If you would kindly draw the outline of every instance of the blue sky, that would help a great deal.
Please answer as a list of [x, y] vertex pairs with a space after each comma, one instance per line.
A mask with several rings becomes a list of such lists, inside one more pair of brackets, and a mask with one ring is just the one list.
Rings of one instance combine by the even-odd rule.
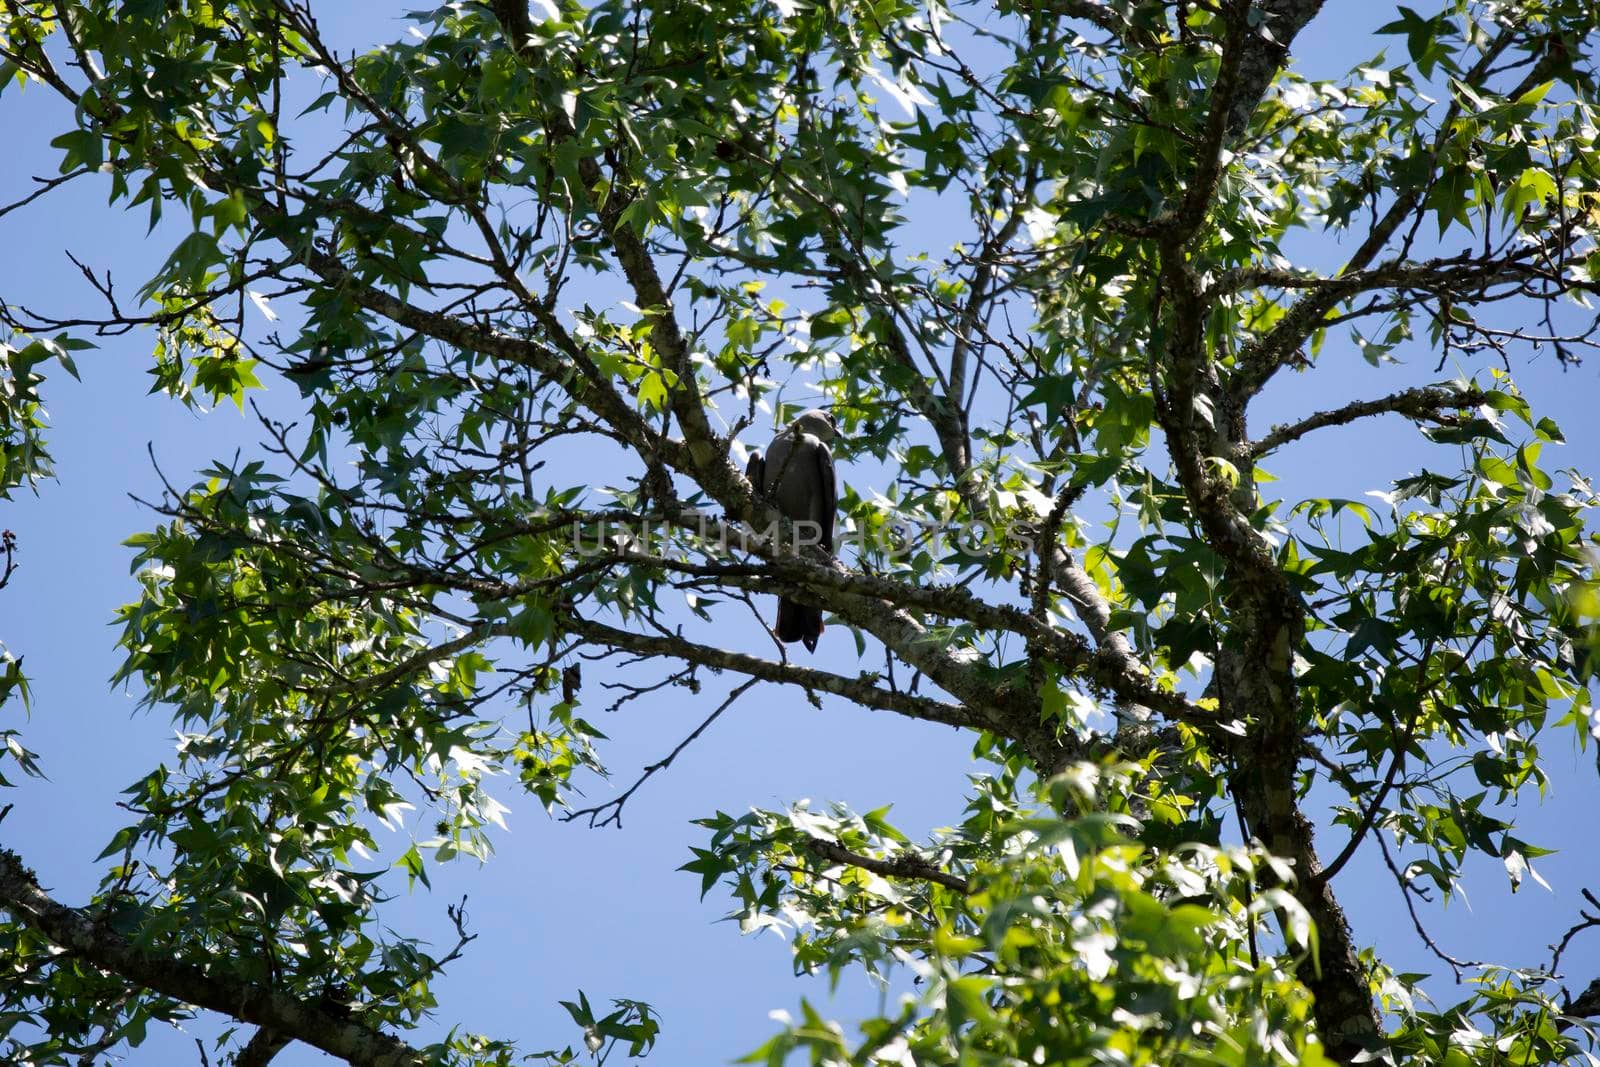
[[[839, 799], [861, 811], [893, 802], [898, 823], [913, 835], [959, 819], [972, 737], [827, 700], [818, 712], [801, 694], [773, 689], [742, 701], [629, 804], [624, 829], [600, 831], [549, 820], [531, 800], [513, 800], [512, 828], [491, 864], [435, 867], [433, 889], [396, 902], [389, 920], [396, 928], [446, 933], [444, 907], [468, 893], [472, 929], [482, 936], [437, 988], [440, 1023], [517, 1039], [530, 1049], [571, 1044], [579, 1037], [557, 1002], [582, 988], [596, 1003], [615, 994], [650, 1001], [664, 1017], [656, 1065], [725, 1063], [757, 1045], [774, 1029], [768, 1011], [794, 1008], [801, 994], [827, 1000], [824, 986], [791, 978], [787, 948], [773, 937], [745, 938], [721, 918], [727, 901], [716, 891], [700, 902], [697, 876], [674, 872], [704, 835], [688, 821], [715, 811]], [[59, 900], [81, 902], [97, 882], [93, 858], [126, 817], [115, 806], [119, 791], [171, 753], [173, 729], [161, 713], [134, 713], [135, 695], [109, 688], [118, 663], [112, 612], [135, 595], [123, 539], [156, 521], [128, 495], [160, 495], [147, 446], [174, 482], [258, 440], [255, 424], [229, 406], [200, 417], [148, 392], [150, 338], [134, 333], [81, 356], [82, 384], [56, 373], [46, 388], [59, 481], [0, 505], [0, 524], [18, 533], [22, 568], [0, 598], [0, 639], [25, 658], [37, 699], [25, 739], [51, 776], [0, 796], [16, 806], [0, 829], [0, 841], [22, 853]], [[1547, 747], [1554, 786], [1544, 807], [1521, 812], [1525, 839], [1569, 848], [1536, 864], [1555, 892], [1530, 885], [1512, 898], [1503, 873], [1487, 862], [1470, 885], [1472, 911], [1458, 904], [1430, 918], [1432, 932], [1458, 955], [1536, 965], [1574, 917], [1581, 885], [1600, 883], [1600, 865], [1586, 835], [1598, 800], [1592, 754], [1573, 753], [1553, 734]], [[61, 249], [113, 274], [130, 294], [170, 246], [146, 235], [142, 211], [126, 216], [105, 207], [105, 189], [91, 183], [67, 188], [37, 206], [0, 219], [0, 298], [60, 312], [94, 298]], [[1397, 419], [1331, 431], [1286, 451], [1274, 467], [1284, 496], [1359, 496], [1421, 467], [1454, 461]], [[1435, 378], [1432, 355], [1413, 351], [1399, 367], [1370, 368], [1348, 344], [1331, 340], [1315, 374], [1279, 376], [1257, 425]], [[711, 686], [698, 698], [673, 688], [597, 724], [614, 738], [603, 753], [620, 787], [675, 744], [723, 694]], [[1408, 970], [1439, 972], [1412, 932], [1398, 893], [1370, 847], [1338, 879], [1358, 938]], [[1563, 372], [1548, 353], [1515, 363], [1516, 376], [1538, 413], [1553, 416], [1569, 435], [1560, 464], [1596, 472], [1600, 438], [1593, 419], [1597, 366]], [[1331, 78], [1396, 41], [1370, 32], [1390, 17], [1387, 4], [1333, 3], [1300, 38], [1300, 70]], [[53, 174], [62, 113], [43, 93], [0, 95], [0, 116], [12, 158], [0, 190], [7, 202], [27, 190], [27, 174]], [[324, 22], [339, 40], [376, 42], [403, 34], [405, 7], [325, 6]], [[128, 1058], [133, 1063], [197, 1062], [189, 1035], [158, 1034]], [[880, 994], [859, 977], [845, 980], [828, 1011], [843, 1019], [873, 1008]], [[1577, 986], [1600, 972], [1600, 937], [1577, 941], [1567, 958]], [[824, 666], [855, 670], [851, 644], [841, 635], [818, 652]], [[295, 411], [296, 390], [271, 382], [263, 406], [284, 416]], [[279, 1058], [286, 1065], [327, 1062], [303, 1046]], [[1342, 846], [1342, 831], [1323, 831], [1324, 856]], [[1306, 251], [1338, 258], [1325, 240]]]

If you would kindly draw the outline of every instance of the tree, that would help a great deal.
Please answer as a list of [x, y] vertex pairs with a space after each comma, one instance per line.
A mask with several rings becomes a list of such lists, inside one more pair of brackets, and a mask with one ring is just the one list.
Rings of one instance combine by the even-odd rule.
[[[1486, 965], [1460, 1003], [1426, 1005], [1345, 920], [1337, 877], [1358, 849], [1381, 849], [1407, 901], [1457, 892], [1464, 863], [1487, 853], [1519, 879], [1541, 850], [1519, 839], [1508, 805], [1545, 781], [1540, 742], [1587, 743], [1598, 602], [1583, 477], [1541, 468], [1541, 444], [1561, 438], [1512, 383], [1512, 361], [1539, 345], [1574, 363], [1593, 342], [1597, 280], [1596, 9], [1586, 0], [1450, 1], [1385, 26], [1407, 59], [1310, 84], [1288, 65], [1321, 0], [655, 3], [494, 0], [421, 13], [419, 35], [359, 56], [337, 55], [302, 2], [7, 2], [0, 17], [6, 89], [55, 92], [75, 106], [55, 182], [103, 181], [116, 203], [186, 220], [168, 259], [131, 302], [86, 263], [104, 306], [66, 311], [5, 306], [4, 490], [48, 475], [39, 404], [45, 369], [108, 335], [150, 329], [158, 387], [187, 405], [244, 400], [268, 369], [299, 386], [305, 415], [292, 426], [264, 417], [261, 453], [218, 464], [156, 504], [160, 524], [134, 541], [143, 594], [122, 612], [123, 679], [181, 724], [179, 761], [140, 780], [96, 897], [73, 909], [42, 891], [18, 854], [0, 851], [5, 1057], [67, 1063], [202, 1009], [251, 1025], [231, 1054], [255, 1064], [300, 1041], [354, 1064], [511, 1063], [527, 1049], [457, 1032], [426, 1048], [411, 1040], [444, 957], [377, 934], [383, 886], [372, 822], [414, 800], [438, 832], [397, 862], [404, 877], [492, 848], [494, 768], [567, 817], [618, 823], [633, 789], [594, 809], [576, 806], [572, 784], [599, 769], [604, 742], [586, 718], [579, 652], [611, 664], [628, 697], [716, 682], [708, 722], [754, 686], [778, 686], [972, 731], [984, 762], [963, 824], [916, 845], [877, 812], [789, 810], [711, 816], [689, 866], [750, 925], [799, 919], [798, 968], [914, 972], [919, 992], [849, 1037], [810, 1010], [758, 1053], [765, 1061], [955, 1063], [1565, 1062], [1592, 1050], [1600, 983], [1572, 997], [1556, 973]], [[765, 409], [791, 416], [785, 385], [808, 374], [843, 426], [840, 558], [810, 548], [744, 477], [742, 435]], [[1265, 462], [1320, 431], [1389, 414], [1416, 424], [1427, 466], [1382, 501], [1273, 499]], [[1420, 345], [1468, 374], [1252, 427], [1270, 382]], [[861, 655], [857, 674], [810, 665], [767, 638], [727, 647], [772, 591], [821, 608]], [[633, 1000], [606, 1015], [583, 998], [569, 1006], [592, 1051], [653, 1046], [657, 1019]], [[1296, 265], [1300, 235], [1348, 234], [1339, 263]], [[274, 333], [247, 326], [249, 307], [284, 320]], [[38, 770], [15, 730], [5, 759]], [[27, 697], [14, 662], [0, 696]]]

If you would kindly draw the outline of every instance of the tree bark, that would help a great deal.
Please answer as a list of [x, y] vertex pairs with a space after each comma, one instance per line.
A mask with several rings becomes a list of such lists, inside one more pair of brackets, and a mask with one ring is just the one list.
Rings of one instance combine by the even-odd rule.
[[352, 1019], [342, 1017], [315, 1003], [238, 978], [228, 973], [227, 961], [207, 959], [202, 962], [171, 958], [136, 945], [80, 911], [60, 904], [43, 891], [16, 853], [0, 849], [0, 908], [71, 956], [153, 991], [263, 1028], [285, 1040], [297, 1039], [357, 1067], [420, 1067], [426, 1060], [421, 1052], [395, 1038]]

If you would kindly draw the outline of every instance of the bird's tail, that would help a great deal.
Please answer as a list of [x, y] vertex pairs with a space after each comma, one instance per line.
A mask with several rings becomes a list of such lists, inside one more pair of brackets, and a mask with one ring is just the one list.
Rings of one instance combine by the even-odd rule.
[[824, 628], [821, 610], [786, 599], [779, 599], [776, 630], [779, 639], [787, 643], [802, 642], [808, 650], [814, 652], [819, 638]]

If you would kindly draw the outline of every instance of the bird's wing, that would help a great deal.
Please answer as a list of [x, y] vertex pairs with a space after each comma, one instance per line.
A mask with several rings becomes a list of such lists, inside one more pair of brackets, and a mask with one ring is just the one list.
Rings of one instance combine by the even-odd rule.
[[760, 450], [754, 449], [750, 451], [745, 471], [746, 476], [758, 494], [766, 493], [767, 488], [765, 481], [765, 461]]
[[[790, 480], [794, 457], [803, 440], [787, 430], [774, 435], [765, 454], [764, 467], [767, 491], [781, 497], [781, 486]], [[800, 515], [789, 515], [790, 518], [804, 517], [803, 511]]]
[[826, 443], [818, 440], [813, 451], [817, 470], [817, 482], [820, 511], [819, 521], [822, 528], [822, 544], [830, 554], [834, 552], [834, 539], [837, 503], [837, 484], [835, 467], [830, 448]]

